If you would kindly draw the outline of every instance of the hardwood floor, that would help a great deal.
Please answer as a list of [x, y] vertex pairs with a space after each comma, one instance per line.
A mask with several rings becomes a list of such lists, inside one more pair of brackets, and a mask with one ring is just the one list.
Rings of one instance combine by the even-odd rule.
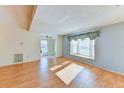
[[[96, 67], [81, 63], [74, 61], [64, 58], [52, 58], [42, 57], [40, 62], [32, 62], [21, 64], [14, 65], [2, 67], [0, 69], [0, 87], [4, 87], [8, 88], [12, 87], [19, 88], [41, 88], [39, 87], [46, 88], [77, 88], [82, 87], [80, 88], [99, 87], [104, 87], [108, 88], [119, 87], [124, 87], [124, 76], [120, 75], [97, 68]], [[84, 68], [72, 82], [67, 86], [63, 83], [63, 81], [58, 78], [54, 73], [64, 68], [70, 64], [70, 63], [55, 71], [50, 71], [49, 68], [55, 65], [60, 64], [63, 62], [67, 61], [68, 60], [72, 63], [75, 63], [80, 65], [84, 67]]]

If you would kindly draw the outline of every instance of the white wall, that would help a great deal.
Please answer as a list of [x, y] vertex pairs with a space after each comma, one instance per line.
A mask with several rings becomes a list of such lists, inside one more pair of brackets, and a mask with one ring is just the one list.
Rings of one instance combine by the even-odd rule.
[[104, 27], [99, 30], [101, 30], [101, 34], [99, 38], [96, 40], [95, 53], [95, 58], [96, 56], [95, 60], [90, 60], [78, 57], [70, 56], [69, 42], [66, 35], [65, 37], [64, 35], [64, 40], [63, 45], [64, 43], [63, 52], [63, 56], [70, 58], [74, 60], [90, 64], [104, 68], [118, 73], [124, 74], [124, 23], [119, 23], [117, 24], [111, 25]]
[[[13, 64], [14, 62], [14, 54], [19, 53], [23, 53], [24, 57], [24, 61], [38, 60], [40, 57], [40, 35], [39, 33], [29, 32], [24, 30], [24, 29], [12, 27], [0, 25], [0, 66], [5, 65]], [[22, 42], [24, 43], [21, 47], [20, 43]]]

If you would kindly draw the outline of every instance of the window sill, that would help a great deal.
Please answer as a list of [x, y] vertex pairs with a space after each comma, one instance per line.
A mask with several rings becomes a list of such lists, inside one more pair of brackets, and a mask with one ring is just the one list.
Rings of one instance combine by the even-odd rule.
[[93, 58], [86, 56], [79, 55], [75, 54], [71, 54], [71, 56], [79, 57], [84, 58], [90, 60], [95, 60], [95, 58]]

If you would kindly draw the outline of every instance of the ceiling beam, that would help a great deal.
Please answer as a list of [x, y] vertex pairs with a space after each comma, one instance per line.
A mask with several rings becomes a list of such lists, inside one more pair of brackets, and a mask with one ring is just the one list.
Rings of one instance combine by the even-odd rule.
[[16, 21], [19, 26], [20, 27], [29, 31], [30, 26], [36, 11], [37, 7], [38, 6], [32, 5], [12, 5], [8, 6], [9, 11], [13, 17], [14, 17]]
[[33, 19], [34, 16], [36, 12], [37, 6], [35, 6], [37, 5], [33, 6], [32, 11], [32, 16], [29, 23], [28, 28], [28, 32], [30, 29], [30, 27], [32, 23]]

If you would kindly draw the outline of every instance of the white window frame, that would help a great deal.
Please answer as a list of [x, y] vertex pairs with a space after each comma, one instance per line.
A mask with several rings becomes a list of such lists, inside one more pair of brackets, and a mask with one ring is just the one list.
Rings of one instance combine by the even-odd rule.
[[[74, 46], [71, 46], [71, 40], [70, 43], [70, 55], [74, 56], [81, 57], [88, 59], [90, 59], [94, 60], [95, 58], [95, 40], [91, 41], [93, 40], [90, 40], [90, 45], [89, 44], [90, 48], [89, 46], [89, 53], [90, 51], [89, 56], [79, 54], [79, 52], [78, 52], [75, 54], [72, 53], [72, 47]], [[79, 51], [79, 40], [77, 40], [78, 44], [77, 45], [77, 51]], [[92, 44], [91, 44], [92, 42], [94, 47], [93, 46], [93, 50], [91, 50], [91, 48]], [[91, 54], [91, 51], [92, 51], [94, 51], [92, 53], [94, 54]]]

